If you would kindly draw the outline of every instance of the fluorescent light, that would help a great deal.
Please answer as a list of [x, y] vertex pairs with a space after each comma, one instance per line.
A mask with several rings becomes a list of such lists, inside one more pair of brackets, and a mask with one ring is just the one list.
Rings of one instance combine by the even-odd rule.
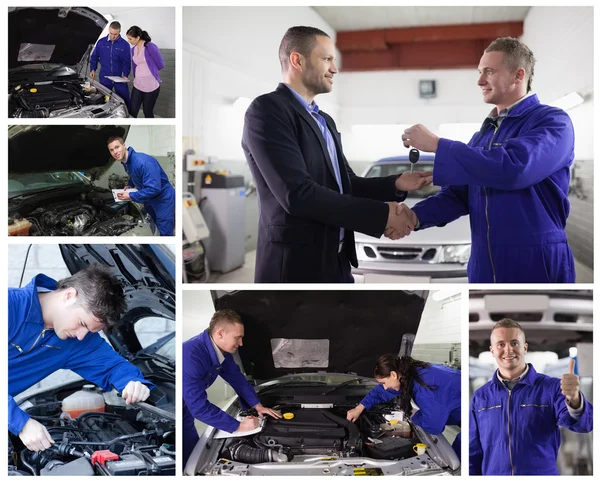
[[252, 100], [248, 98], [244, 97], [237, 97], [233, 103], [233, 107], [236, 109], [242, 110], [245, 112], [251, 104]]
[[449, 290], [444, 290], [434, 291], [432, 295], [432, 299], [437, 302], [439, 302], [461, 293], [461, 291], [457, 290], [447, 289]]
[[584, 98], [577, 92], [572, 92], [550, 103], [549, 105], [557, 107], [562, 109], [566, 111], [567, 110], [577, 106], [584, 102]]

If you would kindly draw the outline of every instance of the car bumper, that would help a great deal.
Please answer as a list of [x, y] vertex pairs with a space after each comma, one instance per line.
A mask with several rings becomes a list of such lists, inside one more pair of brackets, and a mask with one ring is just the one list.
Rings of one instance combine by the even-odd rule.
[[466, 265], [460, 264], [444, 264], [404, 263], [360, 261], [358, 268], [352, 268], [352, 274], [356, 277], [361, 275], [365, 282], [423, 282], [442, 283], [447, 282], [451, 283], [462, 282], [468, 282], [467, 278]]

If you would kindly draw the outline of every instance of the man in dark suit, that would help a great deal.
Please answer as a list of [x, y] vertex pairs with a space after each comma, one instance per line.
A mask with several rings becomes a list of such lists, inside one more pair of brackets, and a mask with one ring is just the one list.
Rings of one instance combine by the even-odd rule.
[[320, 110], [313, 100], [316, 95], [331, 92], [336, 68], [334, 43], [326, 33], [313, 27], [292, 27], [284, 34], [279, 51], [283, 80], [275, 91], [256, 98], [246, 112], [242, 146], [257, 186], [260, 212], [255, 277], [255, 282], [331, 282], [353, 282], [350, 264], [357, 266], [354, 230], [376, 237], [386, 234], [393, 238], [405, 237], [414, 229], [413, 217], [405, 206], [397, 204], [405, 199], [407, 191], [418, 190], [431, 183], [431, 173], [418, 172], [380, 178], [367, 179], [356, 176], [348, 164], [343, 152], [340, 135], [332, 118]]

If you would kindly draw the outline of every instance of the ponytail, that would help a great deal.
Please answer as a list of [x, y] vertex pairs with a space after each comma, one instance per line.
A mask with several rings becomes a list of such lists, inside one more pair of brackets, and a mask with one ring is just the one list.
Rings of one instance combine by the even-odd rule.
[[432, 390], [435, 389], [423, 382], [416, 368], [426, 368], [431, 366], [431, 364], [423, 361], [416, 360], [409, 356], [404, 356], [400, 357], [393, 354], [385, 354], [380, 357], [375, 364], [374, 369], [374, 378], [385, 378], [390, 376], [392, 371], [397, 373], [400, 383], [400, 408], [409, 418], [412, 414], [412, 407], [410, 402], [413, 396], [415, 382], [428, 389]]
[[141, 29], [141, 28], [137, 26], [133, 26], [128, 29], [128, 30], [126, 34], [129, 36], [136, 38], [139, 37], [146, 43], [151, 42], [151, 38], [148, 33], [147, 31]]

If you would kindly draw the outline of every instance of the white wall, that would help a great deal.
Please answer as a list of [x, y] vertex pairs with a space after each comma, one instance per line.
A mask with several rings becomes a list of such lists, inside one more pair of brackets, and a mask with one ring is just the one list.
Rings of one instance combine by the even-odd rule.
[[[104, 15], [109, 14], [113, 16], [113, 20], [121, 23], [121, 36], [127, 40], [126, 33], [130, 27], [135, 25], [148, 32], [153, 42], [161, 49], [176, 49], [175, 7], [133, 7], [129, 8], [119, 7], [91, 7], [95, 10]], [[102, 34], [105, 37], [108, 33], [108, 24]]]
[[[183, 124], [183, 135], [199, 153], [223, 159], [246, 162], [240, 145], [245, 108], [233, 108], [233, 101], [238, 97], [254, 98], [260, 95], [274, 90], [281, 79], [278, 50], [281, 39], [288, 28], [297, 25], [307, 25], [322, 29], [335, 39], [335, 32], [309, 7], [183, 7], [183, 77], [185, 102]], [[317, 98], [319, 105], [329, 112], [336, 114], [336, 93]]]
[[134, 150], [154, 156], [166, 156], [167, 152], [171, 152], [175, 151], [175, 126], [162, 125], [156, 126], [132, 126], [129, 131], [126, 141], [126, 145], [133, 147]]
[[418, 331], [415, 340], [415, 345], [423, 344], [446, 343], [461, 343], [461, 307], [462, 298], [454, 299], [446, 299], [442, 301], [435, 301], [432, 294], [437, 291], [431, 291], [425, 305]]

